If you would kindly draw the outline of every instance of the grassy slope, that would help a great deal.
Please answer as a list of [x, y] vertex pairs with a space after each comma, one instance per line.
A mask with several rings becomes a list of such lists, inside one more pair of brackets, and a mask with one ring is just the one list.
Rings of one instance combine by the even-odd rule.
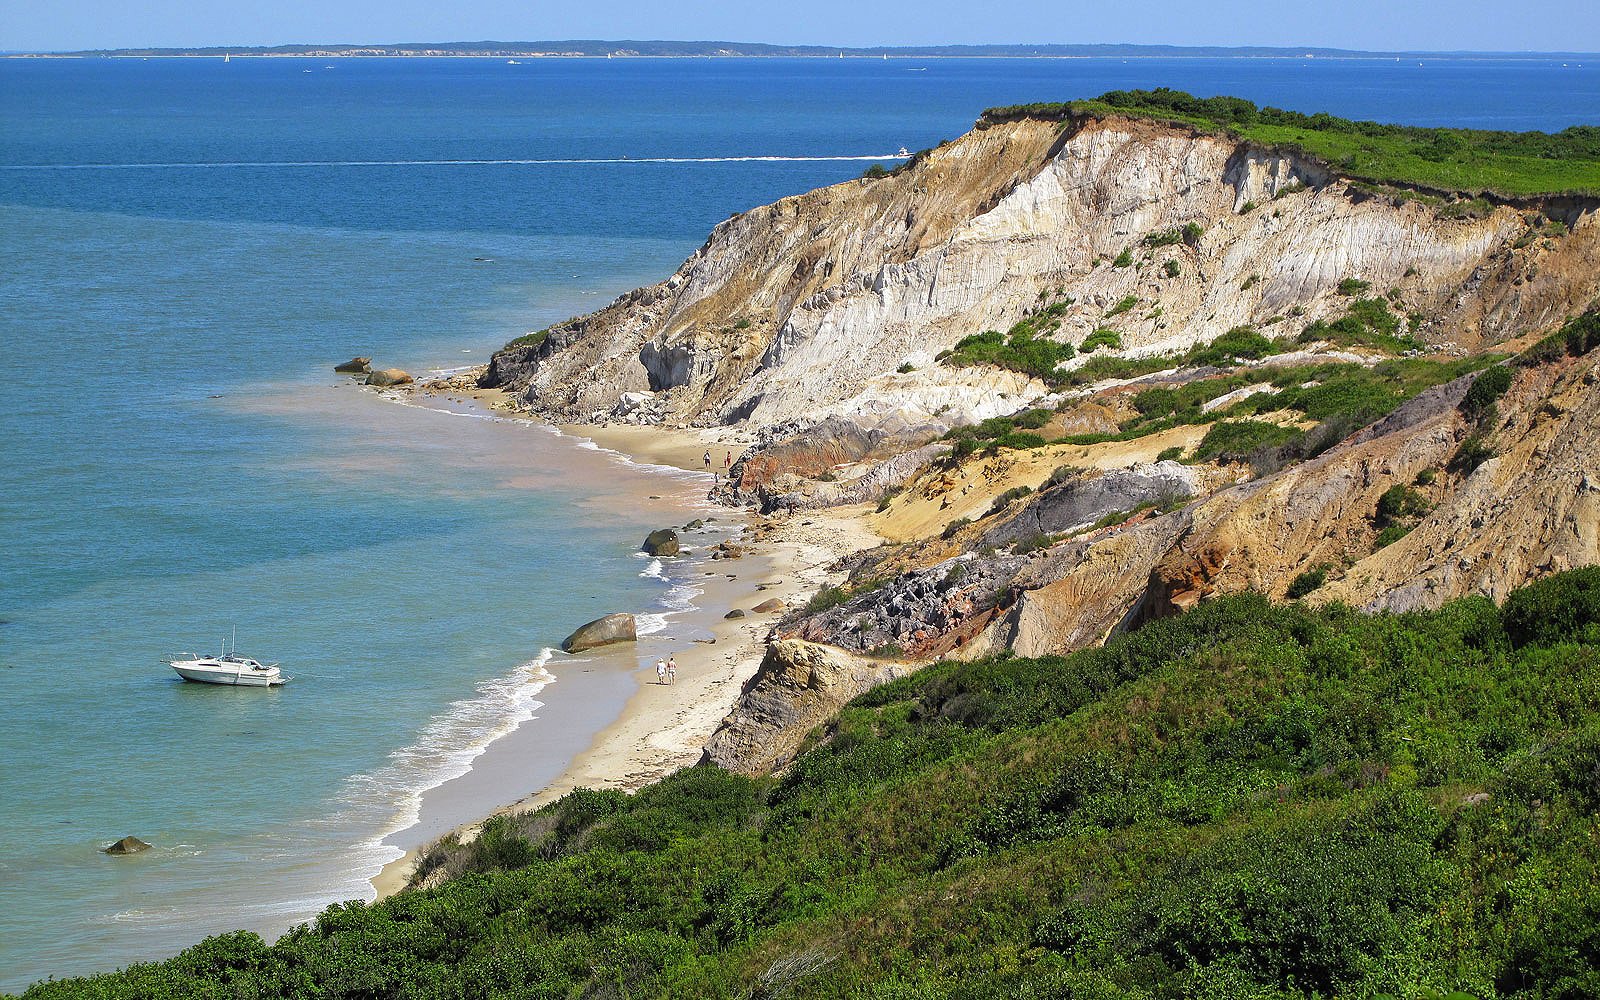
[[1049, 117], [1115, 114], [1145, 116], [1224, 131], [1259, 144], [1299, 149], [1351, 178], [1449, 191], [1524, 196], [1564, 193], [1600, 194], [1600, 126], [1578, 126], [1553, 134], [1537, 132], [1516, 133], [1462, 129], [1425, 128], [1350, 121], [1323, 114], [1308, 115], [1260, 107], [1242, 99], [1223, 97], [1204, 99], [1164, 88], [1152, 91], [1114, 91], [1092, 100], [990, 109], [988, 119], [1026, 115]]
[[452, 861], [477, 870], [442, 888], [374, 905], [341, 905], [269, 948], [247, 933], [214, 938], [165, 963], [34, 988], [29, 997], [762, 997], [1292, 997], [1465, 988], [1480, 996], [1573, 997], [1600, 993], [1600, 570], [1577, 570], [1514, 595], [1504, 612], [1477, 598], [1426, 615], [1367, 617], [1345, 610], [1272, 605], [1251, 594], [1219, 600], [1073, 657], [940, 664], [859, 698], [783, 779], [748, 780], [701, 766], [632, 796], [580, 791], [534, 815], [500, 821]]

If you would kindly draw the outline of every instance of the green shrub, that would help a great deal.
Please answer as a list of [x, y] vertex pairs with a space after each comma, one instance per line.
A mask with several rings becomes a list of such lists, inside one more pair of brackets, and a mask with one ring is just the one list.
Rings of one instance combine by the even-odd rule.
[[1402, 538], [1412, 530], [1412, 526], [1396, 523], [1390, 523], [1381, 529], [1376, 538], [1375, 547], [1380, 549], [1386, 547]]
[[985, 516], [991, 516], [1004, 510], [1014, 501], [1031, 495], [1033, 491], [1031, 487], [1025, 486], [1020, 486], [1008, 490], [996, 497], [989, 510]]
[[909, 362], [904, 362], [895, 370], [900, 374], [906, 374], [914, 372], [917, 369]]
[[1197, 347], [1186, 359], [1190, 364], [1228, 366], [1243, 360], [1254, 360], [1270, 355], [1278, 349], [1276, 343], [1247, 325], [1231, 329], [1204, 347]]
[[1418, 486], [1426, 486], [1431, 485], [1437, 481], [1437, 471], [1429, 467], [1418, 472], [1414, 480], [1414, 484]]
[[1247, 201], [1239, 208], [1239, 215], [1248, 214], [1256, 210], [1257, 204], [1253, 201]]
[[1016, 415], [1013, 419], [1016, 426], [1028, 430], [1037, 430], [1047, 425], [1055, 416], [1054, 411], [1046, 408], [1034, 408]]
[[971, 524], [971, 519], [966, 517], [959, 517], [948, 523], [941, 533], [941, 539], [948, 540], [952, 538], [963, 528]]
[[1471, 434], [1463, 441], [1449, 463], [1449, 469], [1462, 474], [1469, 474], [1496, 455], [1496, 451], [1492, 444], [1481, 434]]
[[879, 179], [889, 176], [891, 172], [882, 164], [874, 163], [865, 169], [862, 175], [863, 178], [870, 179]]
[[1029, 327], [1004, 336], [997, 331], [989, 331], [964, 338], [945, 357], [949, 364], [957, 367], [986, 364], [1031, 375], [1053, 385], [1060, 384], [1062, 376], [1058, 369], [1061, 364], [1075, 356], [1075, 352], [1071, 345], [1036, 336]]
[[1131, 295], [1124, 297], [1109, 310], [1106, 312], [1106, 318], [1117, 316], [1130, 310], [1138, 304], [1138, 297]]
[[1371, 283], [1357, 278], [1347, 277], [1338, 282], [1336, 290], [1339, 295], [1349, 297], [1354, 297], [1370, 289]]
[[1099, 328], [1087, 337], [1078, 348], [1084, 353], [1091, 353], [1101, 347], [1106, 347], [1116, 350], [1121, 349], [1122, 343], [1119, 331], [1108, 328]]
[[1087, 470], [1082, 467], [1069, 465], [1056, 467], [1051, 473], [1046, 482], [1046, 486], [1055, 486], [1070, 479], [1074, 479], [1083, 475]]
[[1182, 446], [1175, 445], [1161, 450], [1156, 457], [1156, 461], [1178, 460], [1182, 455], [1184, 450]]
[[1475, 379], [1460, 403], [1460, 410], [1469, 421], [1481, 424], [1493, 423], [1497, 401], [1511, 386], [1513, 374], [1511, 369], [1502, 364], [1487, 369]]
[[1331, 322], [1317, 321], [1304, 328], [1299, 338], [1301, 344], [1322, 340], [1341, 346], [1368, 346], [1396, 354], [1419, 349], [1421, 344], [1406, 334], [1400, 333], [1400, 319], [1392, 313], [1387, 302], [1380, 298], [1358, 299], [1352, 303], [1345, 315]]
[[816, 614], [842, 605], [849, 602], [854, 596], [847, 587], [831, 586], [825, 585], [818, 590], [808, 601], [804, 608], [806, 614]]
[[542, 330], [522, 335], [507, 342], [503, 349], [507, 350], [519, 347], [536, 347], [542, 344], [548, 337], [551, 330], [547, 328]]
[[1291, 582], [1286, 591], [1286, 596], [1292, 600], [1298, 600], [1308, 595], [1318, 589], [1325, 583], [1327, 575], [1331, 567], [1325, 563], [1316, 566], [1297, 575]]
[[1131, 266], [1133, 262], [1133, 258], [1131, 248], [1124, 248], [1119, 253], [1112, 261], [1112, 266], [1116, 268], [1125, 268]]
[[1285, 444], [1303, 436], [1298, 430], [1260, 421], [1243, 420], [1239, 421], [1219, 421], [1210, 428], [1194, 451], [1194, 458], [1198, 460], [1216, 459], [1226, 462], [1246, 461], [1252, 452]]
[[1181, 267], [1177, 261], [1168, 259], [1163, 266], [1163, 271], [1166, 277], [1171, 278], [1175, 278], [1179, 276], [1181, 272]]
[[1416, 516], [1426, 513], [1429, 508], [1426, 498], [1409, 487], [1402, 485], [1395, 485], [1386, 490], [1381, 496], [1377, 504], [1375, 518], [1379, 525], [1389, 525], [1402, 518]]
[[1518, 644], [1570, 641], [1600, 642], [1600, 567], [1591, 566], [1570, 571], [1538, 581], [1510, 594], [1502, 608], [1501, 619], [1506, 633]]

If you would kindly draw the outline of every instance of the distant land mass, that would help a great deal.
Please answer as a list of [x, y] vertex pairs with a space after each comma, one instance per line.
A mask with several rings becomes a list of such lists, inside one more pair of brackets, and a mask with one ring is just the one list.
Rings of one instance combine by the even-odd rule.
[[1320, 47], [1190, 46], [1122, 44], [1014, 44], [850, 47], [714, 41], [628, 40], [583, 40], [428, 42], [381, 44], [292, 44], [273, 46], [230, 46], [104, 49], [52, 52], [13, 52], [11, 56], [130, 57], [200, 57], [235, 56], [336, 58], [341, 57], [653, 57], [706, 58], [725, 57], [904, 58], [977, 57], [986, 58], [1365, 58], [1434, 56], [1512, 58], [1588, 57], [1593, 53], [1563, 52], [1368, 51]]

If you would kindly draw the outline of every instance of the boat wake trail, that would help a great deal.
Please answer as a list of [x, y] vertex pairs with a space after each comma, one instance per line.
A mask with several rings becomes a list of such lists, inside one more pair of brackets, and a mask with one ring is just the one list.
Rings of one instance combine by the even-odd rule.
[[77, 170], [239, 169], [334, 168], [371, 167], [415, 167], [550, 166], [622, 164], [695, 164], [763, 162], [857, 162], [902, 160], [910, 157], [897, 153], [873, 155], [793, 156], [764, 155], [713, 157], [644, 157], [537, 159], [350, 160], [332, 161], [210, 161], [34, 164], [0, 164], [0, 170], [24, 171]]

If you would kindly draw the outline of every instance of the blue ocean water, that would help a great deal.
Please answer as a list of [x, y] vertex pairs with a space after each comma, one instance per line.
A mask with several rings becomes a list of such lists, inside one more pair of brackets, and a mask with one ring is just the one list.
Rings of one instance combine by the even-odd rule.
[[[497, 344], [666, 274], [728, 213], [858, 174], [868, 159], [957, 136], [986, 105], [1089, 96], [1111, 88], [1164, 85], [1349, 116], [1515, 130], [1600, 122], [1600, 67], [1539, 60], [573, 60], [235, 60], [0, 60], [0, 341], [9, 391], [0, 418], [0, 829], [0, 988], [167, 955], [206, 934], [239, 926], [271, 932], [365, 889], [388, 833], [405, 824], [417, 791], [459, 771], [487, 739], [564, 698], [621, 699], [632, 680], [568, 677], [539, 655], [575, 622], [614, 607], [651, 608], [663, 595], [630, 552], [642, 533], [699, 490], [693, 482], [658, 477], [659, 506], [635, 502], [647, 473], [525, 427], [401, 407], [342, 386], [329, 366], [359, 352], [418, 372], [482, 361]], [[230, 692], [178, 684], [156, 658], [173, 647], [213, 647], [236, 624], [244, 647], [284, 661], [296, 681], [279, 692]], [[116, 862], [94, 849], [129, 832], [159, 844], [151, 854]]]

